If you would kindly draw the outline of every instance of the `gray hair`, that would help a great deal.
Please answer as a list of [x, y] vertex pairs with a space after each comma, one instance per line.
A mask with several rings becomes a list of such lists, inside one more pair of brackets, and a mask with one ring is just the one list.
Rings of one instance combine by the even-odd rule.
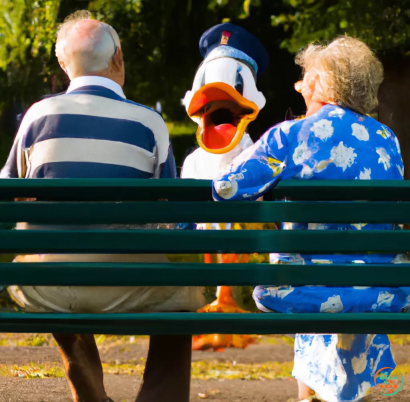
[[377, 107], [378, 103], [377, 97], [378, 89], [383, 79], [383, 68], [381, 62], [367, 45], [358, 39], [346, 36], [336, 38], [329, 45], [311, 44], [297, 54], [296, 59], [296, 63], [302, 67], [305, 73], [312, 68], [316, 68], [323, 71], [326, 77], [322, 83], [327, 94], [340, 106], [349, 108], [362, 114], [366, 114], [370, 113]]
[[99, 21], [91, 19], [91, 13], [86, 10], [80, 10], [68, 16], [59, 27], [57, 34], [56, 54], [58, 59], [65, 62], [69, 76], [92, 74], [105, 70], [108, 66], [117, 48], [121, 47], [118, 35], [114, 29], [109, 25]]

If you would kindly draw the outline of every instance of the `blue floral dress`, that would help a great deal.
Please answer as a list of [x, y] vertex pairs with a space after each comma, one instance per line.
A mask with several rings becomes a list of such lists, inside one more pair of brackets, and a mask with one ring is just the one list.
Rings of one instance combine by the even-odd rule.
[[[256, 200], [274, 185], [279, 179], [354, 180], [403, 180], [404, 171], [399, 142], [391, 130], [375, 120], [338, 106], [326, 105], [315, 114], [305, 119], [283, 122], [272, 128], [256, 143], [245, 151], [234, 160], [228, 172], [214, 182], [213, 189], [215, 199], [220, 201], [231, 200]], [[326, 335], [298, 334], [295, 339], [295, 361], [293, 375], [315, 391], [321, 398], [329, 402], [356, 401], [367, 395], [374, 384], [374, 374], [382, 367], [395, 367], [387, 335], [362, 335], [332, 334]], [[292, 287], [258, 286], [254, 292], [254, 298], [259, 308], [264, 312], [298, 313], [398, 312], [410, 310], [410, 288], [338, 287], [310, 286]], [[405, 255], [307, 255], [278, 253], [271, 255], [271, 262], [284, 264], [301, 263], [306, 265], [325, 262], [354, 263], [395, 263], [408, 262]], [[283, 223], [284, 230], [391, 230], [398, 229], [392, 224], [314, 224]]]

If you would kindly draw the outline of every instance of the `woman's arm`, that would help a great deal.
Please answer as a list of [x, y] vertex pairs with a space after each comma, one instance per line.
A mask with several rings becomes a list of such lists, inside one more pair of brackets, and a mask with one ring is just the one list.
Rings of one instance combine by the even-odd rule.
[[229, 170], [213, 182], [213, 195], [216, 201], [233, 200], [255, 200], [259, 198], [275, 184], [280, 178], [286, 166], [286, 162], [288, 151], [288, 146], [287, 137], [279, 127], [273, 128], [262, 136], [254, 145], [247, 149], [234, 159]]

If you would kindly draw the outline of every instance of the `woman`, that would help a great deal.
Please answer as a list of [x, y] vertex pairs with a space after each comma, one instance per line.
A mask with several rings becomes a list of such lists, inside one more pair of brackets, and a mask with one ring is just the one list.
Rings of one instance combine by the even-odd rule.
[[[303, 94], [307, 108], [306, 118], [284, 122], [273, 127], [255, 144], [236, 158], [230, 168], [220, 179], [214, 181], [214, 197], [218, 200], [255, 200], [271, 188], [279, 179], [360, 180], [366, 179], [389, 180], [403, 179], [403, 167], [398, 140], [390, 129], [368, 116], [377, 106], [377, 92], [383, 77], [382, 65], [369, 48], [361, 41], [348, 37], [340, 37], [327, 46], [310, 45], [297, 56], [296, 61], [303, 69], [304, 75], [303, 80], [295, 84], [295, 89]], [[384, 367], [395, 367], [387, 335], [308, 335], [298, 334], [295, 340], [295, 362], [293, 374], [299, 383], [299, 400], [323, 400], [327, 402], [352, 401], [367, 401], [376, 371]], [[259, 287], [254, 290], [254, 298], [259, 308], [265, 312], [295, 313], [300, 312], [392, 312], [407, 311], [409, 288], [344, 288], [307, 286], [297, 287]], [[310, 264], [328, 261], [343, 263], [373, 263], [402, 262], [401, 256], [391, 255], [332, 255], [326, 256], [274, 254], [270, 257], [274, 263], [299, 263]], [[392, 230], [394, 225], [356, 224], [296, 224], [284, 223], [282, 228], [289, 230], [307, 229], [312, 230]]]

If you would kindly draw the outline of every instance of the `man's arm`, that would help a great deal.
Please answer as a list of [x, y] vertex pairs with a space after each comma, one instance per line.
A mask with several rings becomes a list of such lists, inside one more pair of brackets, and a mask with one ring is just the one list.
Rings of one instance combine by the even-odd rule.
[[168, 153], [167, 159], [166, 160], [160, 167], [160, 178], [176, 178], [177, 176], [176, 166], [171, 142], [169, 142]]
[[0, 178], [17, 178], [19, 177], [18, 170], [18, 152], [19, 146], [17, 141], [14, 141], [13, 145], [7, 160], [6, 163], [2, 169], [0, 173]]
[[23, 138], [29, 129], [30, 125], [39, 117], [39, 111], [37, 107], [39, 103], [35, 103], [28, 109], [23, 118], [21, 122], [13, 143], [11, 150], [6, 163], [0, 173], [0, 178], [24, 178], [26, 174], [26, 163], [25, 158], [22, 152], [21, 142]]
[[214, 180], [213, 185], [213, 194], [215, 199], [219, 201], [230, 200], [255, 200], [259, 198], [275, 184], [280, 178], [286, 166], [288, 150], [288, 146], [287, 137], [279, 127], [274, 127], [262, 136], [260, 140], [241, 154], [232, 162], [229, 172], [225, 173], [221, 178]]
[[176, 178], [177, 176], [176, 167], [172, 147], [169, 136], [169, 132], [165, 122], [161, 114], [155, 111], [152, 111], [152, 119], [155, 123], [151, 129], [154, 135], [156, 144], [154, 153], [156, 159], [154, 171], [154, 178]]

